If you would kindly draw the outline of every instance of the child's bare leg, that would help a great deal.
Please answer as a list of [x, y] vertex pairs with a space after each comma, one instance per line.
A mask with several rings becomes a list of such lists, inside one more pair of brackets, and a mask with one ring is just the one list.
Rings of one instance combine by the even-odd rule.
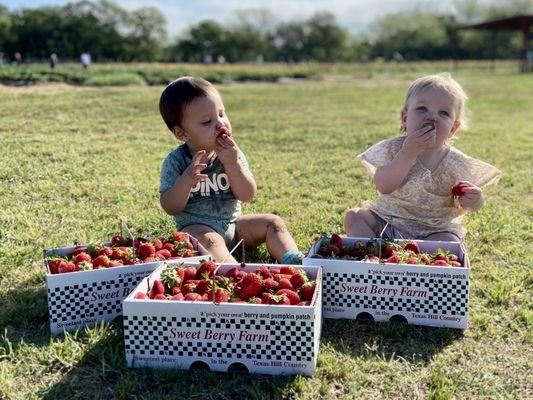
[[278, 261], [282, 262], [283, 256], [289, 251], [299, 252], [297, 246], [294, 240], [288, 231], [282, 218], [273, 214], [256, 214], [252, 215], [242, 216], [237, 219], [236, 224], [237, 236], [238, 240], [243, 239], [245, 246], [250, 247], [256, 246], [266, 242], [267, 249], [270, 255]]
[[212, 256], [218, 262], [225, 260], [225, 263], [238, 263], [231, 255], [228, 258], [229, 252], [224, 239], [221, 235], [211, 228], [205, 225], [196, 224], [184, 227], [181, 231], [186, 232], [195, 237]]
[[378, 224], [378, 221], [376, 217], [370, 210], [359, 208], [353, 208], [346, 213], [344, 221], [344, 227], [348, 237], [373, 237], [377, 236], [376, 232]]
[[424, 238], [424, 240], [439, 241], [440, 241], [461, 242], [460, 238], [456, 235], [450, 232], [440, 232], [432, 234]]

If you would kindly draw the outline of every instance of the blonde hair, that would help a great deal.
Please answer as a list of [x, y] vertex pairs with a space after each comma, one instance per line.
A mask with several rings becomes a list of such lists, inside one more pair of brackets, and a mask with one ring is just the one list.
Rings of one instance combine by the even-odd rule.
[[[417, 79], [413, 82], [407, 92], [407, 93], [404, 105], [404, 111], [408, 108], [410, 101], [426, 88], [439, 88], [446, 91], [454, 98], [455, 102], [456, 119], [461, 123], [460, 127], [466, 130], [468, 127], [468, 122], [466, 114], [466, 101], [469, 99], [464, 90], [456, 80], [452, 78], [451, 74], [447, 72], [437, 74], [424, 76]], [[400, 131], [405, 132], [405, 126], [402, 125]]]

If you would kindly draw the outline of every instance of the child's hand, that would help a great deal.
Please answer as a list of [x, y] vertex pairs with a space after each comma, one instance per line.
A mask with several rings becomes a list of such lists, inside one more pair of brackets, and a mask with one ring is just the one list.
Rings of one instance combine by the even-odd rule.
[[463, 183], [467, 185], [462, 187], [462, 195], [458, 197], [458, 201], [462, 208], [469, 211], [476, 211], [482, 207], [484, 199], [483, 198], [482, 189], [478, 187], [467, 181], [461, 181], [456, 184]]
[[231, 136], [227, 135], [223, 135], [218, 137], [217, 138], [217, 147], [216, 152], [219, 159], [224, 166], [225, 166], [237, 163], [238, 159], [238, 149], [236, 143]]
[[207, 164], [200, 162], [202, 158], [207, 152], [204, 150], [200, 150], [195, 153], [192, 159], [191, 163], [185, 170], [181, 176], [186, 179], [189, 183], [192, 188], [200, 181], [207, 178], [207, 174], [201, 174], [201, 171], [207, 167]]
[[402, 145], [402, 149], [406, 155], [412, 158], [416, 158], [420, 154], [429, 149], [435, 144], [436, 138], [436, 130], [435, 125], [429, 126], [427, 125], [407, 135]]

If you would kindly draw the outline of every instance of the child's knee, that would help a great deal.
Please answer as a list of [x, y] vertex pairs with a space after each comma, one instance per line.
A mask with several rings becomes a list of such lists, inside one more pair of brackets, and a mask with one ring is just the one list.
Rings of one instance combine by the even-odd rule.
[[207, 250], [219, 247], [225, 246], [225, 240], [221, 235], [216, 232], [210, 231], [203, 231], [198, 233], [198, 237], [197, 238], [200, 242]]
[[353, 225], [362, 220], [364, 220], [363, 216], [366, 210], [358, 208], [352, 208], [346, 213], [344, 221], [345, 226], [348, 225]]
[[283, 219], [280, 217], [276, 215], [272, 214], [268, 214], [267, 217], [266, 221], [267, 225], [267, 230], [271, 230], [273, 232], [277, 233], [281, 233], [286, 231], [286, 227]]

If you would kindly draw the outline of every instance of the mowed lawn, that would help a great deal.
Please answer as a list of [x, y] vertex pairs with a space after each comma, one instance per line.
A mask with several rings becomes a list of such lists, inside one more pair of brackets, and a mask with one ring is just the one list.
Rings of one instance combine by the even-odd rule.
[[[498, 185], [485, 190], [486, 203], [482, 210], [465, 218], [472, 269], [468, 331], [346, 320], [325, 320], [315, 377], [278, 377], [201, 372], [136, 370], [125, 368], [122, 321], [53, 338], [49, 331], [42, 249], [111, 238], [118, 230], [120, 218], [125, 220], [138, 235], [168, 234], [173, 228], [172, 219], [161, 210], [158, 199], [159, 170], [164, 157], [177, 143], [159, 117], [157, 105], [162, 87], [93, 88], [53, 85], [20, 88], [0, 87], [0, 399], [138, 399], [391, 398], [491, 398], [514, 399], [533, 397], [532, 270], [532, 201], [531, 168], [532, 150], [533, 80], [531, 74], [459, 73], [455, 75], [470, 95], [471, 129], [459, 133], [455, 145], [464, 152], [498, 166], [505, 174]], [[354, 156], [377, 141], [398, 134], [400, 108], [413, 73], [377, 75], [369, 79], [347, 79], [285, 84], [240, 84], [219, 86], [239, 144], [248, 159], [258, 185], [257, 197], [243, 208], [245, 213], [273, 212], [283, 217], [301, 249], [305, 252], [320, 233], [341, 232], [344, 211], [376, 195], [371, 180]], [[248, 254], [248, 261], [269, 261], [264, 247]]]

